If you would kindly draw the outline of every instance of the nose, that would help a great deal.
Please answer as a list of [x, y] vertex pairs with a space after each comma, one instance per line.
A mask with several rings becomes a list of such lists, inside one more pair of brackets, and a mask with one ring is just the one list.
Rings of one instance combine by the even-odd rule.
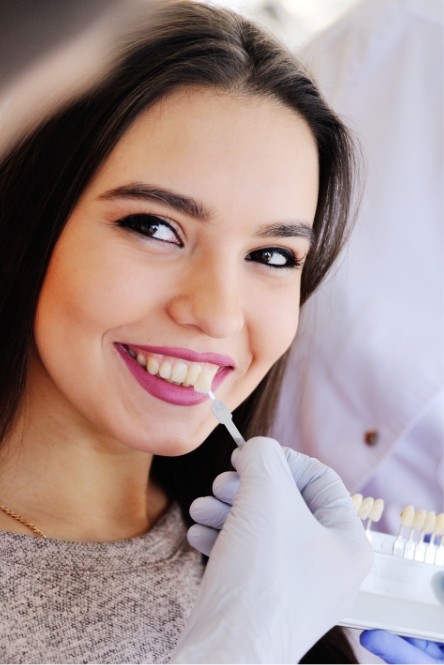
[[239, 283], [235, 269], [229, 269], [227, 265], [213, 257], [206, 257], [206, 260], [198, 263], [183, 276], [175, 294], [168, 303], [168, 313], [175, 322], [183, 326], [194, 326], [212, 338], [226, 338], [240, 331], [244, 325], [244, 313]]

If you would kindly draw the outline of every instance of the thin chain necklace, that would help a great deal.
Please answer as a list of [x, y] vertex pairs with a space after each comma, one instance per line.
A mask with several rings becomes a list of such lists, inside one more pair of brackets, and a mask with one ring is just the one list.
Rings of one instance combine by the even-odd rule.
[[0, 503], [0, 510], [26, 527], [32, 531], [35, 535], [39, 537], [46, 538], [45, 534], [33, 524], [29, 521], [11, 509], [4, 505], [5, 504]]

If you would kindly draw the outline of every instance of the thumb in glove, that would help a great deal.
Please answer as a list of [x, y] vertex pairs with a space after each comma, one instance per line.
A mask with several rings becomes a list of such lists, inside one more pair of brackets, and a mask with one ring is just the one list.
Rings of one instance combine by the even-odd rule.
[[[286, 453], [275, 440], [257, 436], [232, 455], [239, 481], [232, 475], [224, 477], [237, 486], [231, 509], [220, 516], [224, 524], [214, 543], [195, 606], [173, 658], [173, 662], [297, 662], [310, 647], [345, 614], [352, 604], [359, 586], [371, 564], [371, 550], [348, 494], [336, 474], [317, 462], [297, 454], [290, 469]], [[296, 472], [310, 503], [305, 501], [293, 477]]]

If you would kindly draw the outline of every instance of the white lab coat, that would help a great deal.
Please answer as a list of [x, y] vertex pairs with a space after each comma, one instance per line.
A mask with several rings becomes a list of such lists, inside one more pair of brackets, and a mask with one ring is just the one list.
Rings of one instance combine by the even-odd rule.
[[[298, 339], [285, 380], [273, 434], [282, 443], [319, 458], [337, 470], [352, 493], [361, 490], [365, 495], [385, 498], [386, 507], [381, 530], [397, 531], [400, 507], [407, 504], [439, 512], [443, 511], [443, 479], [444, 401], [443, 284], [443, 20], [441, 0], [364, 0], [340, 21], [315, 38], [304, 53], [305, 60], [327, 98], [359, 138], [365, 158], [367, 183], [358, 220], [348, 247], [329, 279], [303, 308]], [[365, 444], [365, 439], [378, 440], [372, 445]]]

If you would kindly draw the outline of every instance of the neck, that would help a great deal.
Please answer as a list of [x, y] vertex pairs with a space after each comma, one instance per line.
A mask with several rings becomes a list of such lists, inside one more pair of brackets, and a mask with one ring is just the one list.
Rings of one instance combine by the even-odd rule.
[[[148, 480], [152, 458], [149, 453], [131, 450], [112, 441], [102, 439], [79, 428], [67, 427], [63, 420], [46, 422], [43, 413], [37, 420], [21, 415], [13, 432], [0, 450], [0, 501], [38, 527], [47, 537], [81, 541], [110, 541], [133, 537], [149, 530], [166, 509], [167, 499], [163, 492]], [[25, 527], [3, 512], [0, 516], [0, 528], [21, 533], [30, 533]]]

